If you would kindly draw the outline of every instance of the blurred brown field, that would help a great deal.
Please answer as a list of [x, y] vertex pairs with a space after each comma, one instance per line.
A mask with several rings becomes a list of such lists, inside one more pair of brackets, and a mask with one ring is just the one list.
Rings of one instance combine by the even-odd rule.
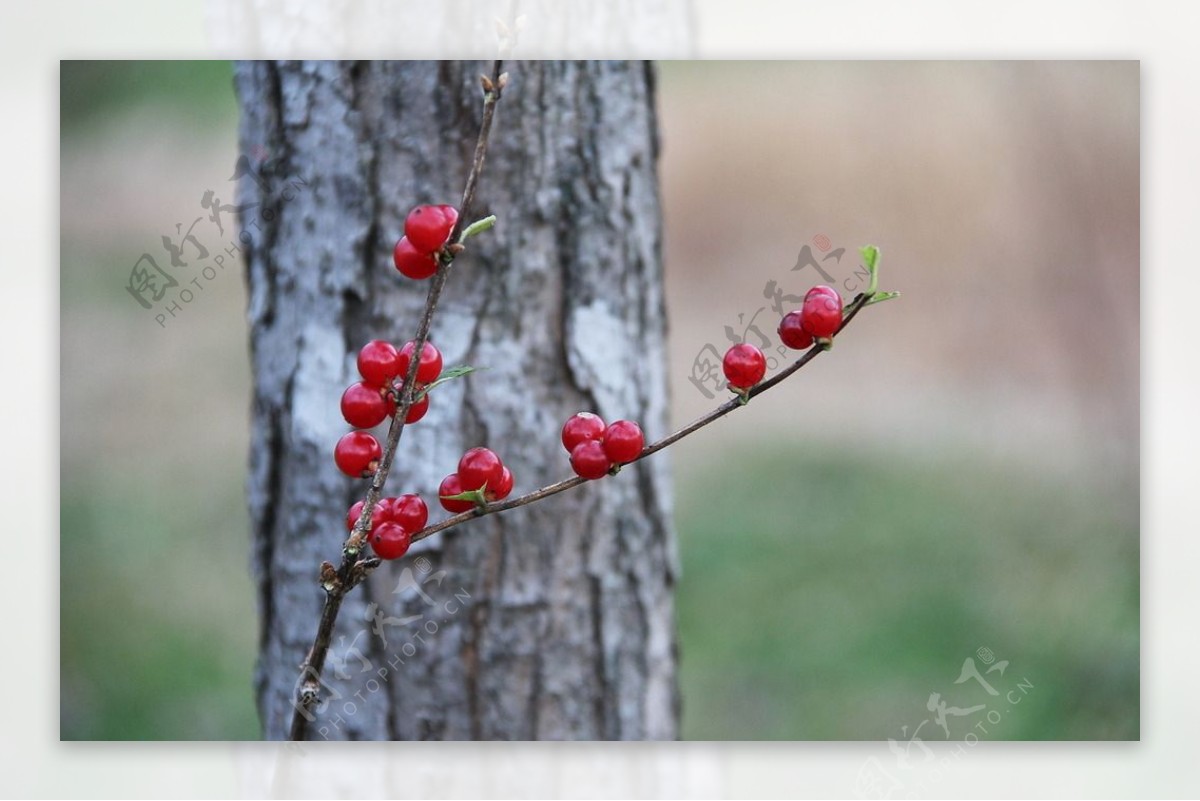
[[[685, 736], [703, 738], [883, 739], [921, 723], [931, 691], [953, 696], [962, 662], [986, 646], [1034, 685], [1028, 702], [1008, 712], [994, 739], [1125, 739], [1138, 737], [1139, 223], [1139, 69], [1136, 62], [667, 62], [659, 84], [673, 422], [680, 425], [716, 405], [692, 380], [705, 346], [723, 353], [731, 335], [776, 342], [774, 294], [796, 297], [822, 277], [803, 263], [804, 247], [848, 297], [860, 288], [859, 245], [882, 248], [882, 287], [904, 296], [867, 310], [826, 354], [789, 382], [663, 456], [674, 464], [683, 577], [678, 591]], [[123, 288], [135, 259], [198, 214], [205, 189], [224, 191], [236, 157], [236, 109], [228, 63], [63, 63], [62, 74], [61, 219], [62, 277], [62, 738], [68, 739], [188, 739], [257, 737], [250, 683], [255, 637], [244, 498], [249, 376], [241, 271], [223, 271], [162, 327]]]

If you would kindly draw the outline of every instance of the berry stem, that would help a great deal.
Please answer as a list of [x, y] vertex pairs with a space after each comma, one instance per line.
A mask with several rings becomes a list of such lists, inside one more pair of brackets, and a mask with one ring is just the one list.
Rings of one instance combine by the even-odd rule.
[[[373, 557], [359, 558], [371, 529], [371, 515], [382, 494], [415, 395], [414, 391], [420, 359], [412, 357], [383, 448], [383, 454], [365, 497], [361, 515], [343, 546], [342, 561], [336, 572], [336, 580], [329, 583], [319, 624], [313, 645], [301, 666], [301, 692], [295, 706], [289, 737], [293, 741], [304, 740], [312, 710], [319, 700], [320, 682], [334, 627], [343, 597], [367, 576], [381, 561]], [[506, 82], [501, 79], [501, 60], [493, 63], [490, 85], [485, 88], [483, 114], [471, 167], [463, 193], [458, 219], [447, 241], [461, 241], [483, 167], [496, 106]], [[455, 254], [451, 248], [443, 248], [438, 263], [438, 269], [433, 278], [415, 336], [413, 353], [421, 353], [428, 338], [433, 318]]]
[[[637, 457], [628, 464], [641, 460], [663, 449], [745, 405], [748, 400], [776, 386], [800, 370], [825, 350], [820, 344], [814, 344], [794, 363], [770, 379], [760, 383], [746, 391], [744, 399], [740, 393], [693, 422], [654, 443], [647, 445]], [[472, 510], [463, 512], [428, 526], [412, 535], [413, 543], [469, 521], [486, 515], [510, 510], [531, 504], [586, 483], [587, 479], [575, 476], [511, 499], [483, 504]], [[861, 310], [870, 303], [871, 296], [862, 292], [846, 308], [846, 314], [838, 330], [839, 334]]]

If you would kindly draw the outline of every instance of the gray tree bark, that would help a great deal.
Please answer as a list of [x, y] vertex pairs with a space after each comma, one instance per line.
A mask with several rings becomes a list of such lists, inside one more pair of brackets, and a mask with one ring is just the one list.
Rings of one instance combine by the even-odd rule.
[[[355, 354], [372, 337], [402, 343], [413, 335], [429, 285], [401, 278], [391, 265], [391, 250], [412, 204], [459, 202], [481, 116], [480, 63], [247, 63], [235, 69], [242, 114], [240, 145], [253, 171], [240, 181], [242, 213], [254, 389], [248, 488], [261, 623], [256, 695], [266, 738], [286, 737], [300, 664], [315, 635], [323, 594], [316, 581], [320, 561], [338, 562], [347, 506], [364, 494], [366, 483], [343, 478], [333, 465], [332, 446], [348, 428], [338, 412], [341, 391], [356, 379]], [[653, 67], [644, 63], [508, 63], [511, 81], [501, 100], [473, 217], [498, 214], [498, 227], [474, 240], [454, 264], [431, 335], [450, 365], [465, 363], [489, 368], [434, 391], [428, 417], [405, 430], [386, 494], [420, 492], [438, 520], [437, 486], [466, 448], [485, 444], [498, 452], [516, 475], [515, 495], [572, 475], [558, 435], [565, 418], [582, 409], [641, 422], [649, 442], [666, 433], [665, 333]], [[415, 545], [407, 558], [384, 565], [345, 599], [325, 672], [322, 707], [309, 729], [312, 739], [664, 739], [677, 737], [678, 700], [672, 594], [676, 573], [667, 454], [659, 454], [608, 478], [530, 506], [471, 522]]]

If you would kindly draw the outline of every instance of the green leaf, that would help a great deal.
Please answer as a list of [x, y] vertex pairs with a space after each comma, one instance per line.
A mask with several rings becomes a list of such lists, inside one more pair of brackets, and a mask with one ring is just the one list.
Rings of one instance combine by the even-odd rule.
[[863, 306], [871, 305], [900, 297], [901, 293], [897, 290], [892, 292], [876, 292]]
[[467, 375], [473, 372], [488, 368], [475, 367], [468, 365], [460, 365], [453, 367], [444, 369], [437, 379], [422, 389], [422, 390], [414, 400], [418, 400], [434, 388], [439, 385], [447, 382]]
[[877, 268], [880, 252], [876, 246], [869, 245], [860, 248], [860, 253], [864, 263], [868, 270], [874, 272]]
[[450, 380], [464, 376], [479, 369], [487, 369], [485, 368], [478, 368], [468, 365], [460, 365], [444, 369], [434, 383]]
[[495, 224], [497, 220], [496, 215], [491, 215], [487, 217], [473, 222], [465, 228], [459, 238], [458, 242], [461, 243], [470, 237], [491, 229]]
[[870, 278], [869, 285], [865, 293], [869, 296], [876, 292], [878, 284], [878, 269], [880, 257], [880, 250], [875, 246], [869, 245], [860, 248], [860, 254], [865, 265], [869, 273]]
[[440, 498], [450, 500], [472, 501], [476, 506], [484, 506], [487, 502], [482, 489], [463, 492], [455, 495], [438, 496]]

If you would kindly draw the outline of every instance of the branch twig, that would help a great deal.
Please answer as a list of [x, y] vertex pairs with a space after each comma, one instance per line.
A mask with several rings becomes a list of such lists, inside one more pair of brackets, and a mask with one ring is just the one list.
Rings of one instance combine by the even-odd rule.
[[[485, 504], [437, 522], [412, 535], [412, 541], [415, 542], [480, 517], [517, 508], [531, 504], [586, 483], [586, 479], [576, 476], [538, 489], [512, 499]], [[631, 464], [647, 457], [746, 405], [739, 397], [733, 397], [712, 411], [656, 442], [645, 447], [636, 459], [626, 464]], [[779, 384], [801, 369], [826, 349], [818, 344], [810, 348], [794, 363], [768, 380], [750, 388], [747, 398], [754, 398]], [[864, 293], [855, 297], [848, 307], [838, 333], [849, 323], [870, 300], [870, 296]]]
[[[322, 567], [321, 582], [326, 591], [326, 599], [313, 646], [301, 667], [303, 680], [289, 735], [291, 740], [303, 740], [319, 696], [321, 676], [342, 599], [381, 562], [375, 557], [360, 557], [371, 525], [371, 517], [391, 468], [407, 415], [415, 396], [415, 379], [420, 360], [414, 357], [410, 362], [377, 471], [364, 500], [363, 510], [343, 548], [342, 560], [338, 569], [326, 562]], [[493, 63], [492, 77], [482, 77], [485, 98], [483, 117], [471, 168], [464, 191], [457, 222], [439, 258], [439, 267], [433, 279], [414, 341], [414, 355], [421, 353], [428, 336], [432, 320], [453, 259], [461, 250], [470, 210], [484, 162], [496, 103], [499, 99], [505, 83], [500, 60]], [[634, 462], [650, 456], [745, 405], [749, 400], [776, 386], [800, 370], [826, 349], [828, 343], [817, 343], [792, 364], [768, 380], [756, 385], [741, 396], [733, 397], [702, 417], [644, 448]], [[413, 543], [477, 518], [531, 504], [586, 483], [582, 477], [573, 477], [508, 500], [485, 504], [430, 525], [412, 535]], [[847, 306], [838, 334], [880, 293], [869, 291], [858, 295]]]
[[439, 258], [439, 267], [433, 278], [414, 340], [413, 353], [386, 439], [381, 460], [365, 497], [362, 512], [344, 545], [341, 563], [336, 571], [327, 562], [322, 568], [322, 584], [326, 591], [326, 597], [314, 643], [301, 667], [302, 686], [299, 699], [295, 706], [289, 737], [292, 741], [303, 740], [320, 692], [320, 681], [342, 598], [378, 564], [378, 559], [358, 559], [371, 527], [371, 516], [388, 477], [414, 396], [416, 374], [420, 364], [419, 356], [428, 338], [433, 316], [455, 255], [462, 250], [459, 240], [468, 221], [486, 154], [495, 108], [505, 84], [501, 69], [502, 61], [493, 62], [491, 77], [482, 76], [484, 95], [483, 116], [471, 166], [459, 208], [458, 219]]

